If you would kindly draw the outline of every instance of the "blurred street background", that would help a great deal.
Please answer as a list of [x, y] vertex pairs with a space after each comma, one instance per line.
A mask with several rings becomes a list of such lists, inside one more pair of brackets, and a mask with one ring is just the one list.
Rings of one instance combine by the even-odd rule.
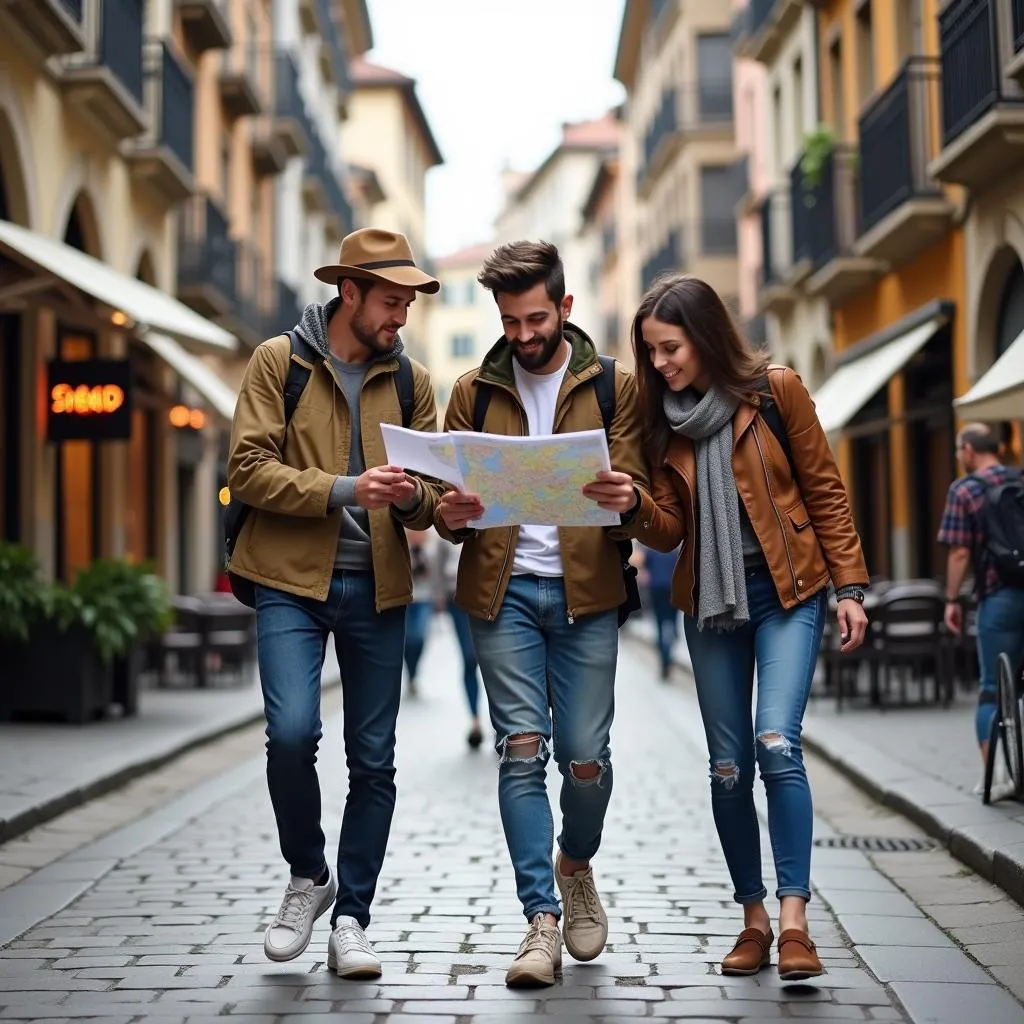
[[[1024, 1], [1014, 0], [301, 0], [0, 0], [0, 1020], [238, 1016], [252, 1022], [328, 1011], [375, 1023], [394, 1015], [453, 1022], [499, 1013], [587, 1016], [1024, 1022], [1024, 804], [1007, 799], [983, 807], [973, 723], [977, 674], [971, 594], [963, 593], [968, 632], [956, 639], [941, 626], [945, 551], [935, 540], [963, 422], [994, 423], [1010, 463], [1021, 464], [1024, 411]], [[402, 231], [442, 291], [416, 299], [402, 340], [432, 374], [440, 421], [455, 379], [476, 365], [501, 332], [493, 301], [475, 281], [482, 260], [499, 241], [544, 237], [560, 247], [577, 322], [602, 350], [632, 365], [631, 317], [645, 289], [662, 270], [689, 270], [719, 290], [749, 340], [799, 372], [814, 398], [847, 486], [871, 571], [872, 642], [847, 659], [827, 630], [805, 727], [820, 814], [816, 922], [830, 974], [810, 1005], [762, 981], [737, 990], [711, 971], [735, 927], [706, 799], [705, 753], [681, 639], [660, 671], [652, 605], [623, 632], [616, 749], [623, 780], [600, 878], [614, 898], [611, 950], [596, 972], [575, 967], [551, 994], [513, 1006], [496, 973], [518, 941], [510, 872], [496, 823], [494, 761], [487, 747], [471, 755], [448, 616], [433, 616], [423, 674], [402, 712], [400, 815], [377, 931], [388, 961], [384, 982], [358, 998], [326, 984], [318, 938], [295, 974], [273, 970], [256, 955], [281, 880], [261, 771], [261, 713], [253, 615], [226, 593], [221, 554], [228, 436], [241, 376], [257, 344], [296, 325], [305, 305], [332, 297], [311, 271], [335, 260], [341, 237], [362, 225]], [[323, 676], [331, 722], [323, 752], [336, 814], [343, 794], [336, 666]], [[28, 628], [27, 607], [47, 608], [46, 629]]]

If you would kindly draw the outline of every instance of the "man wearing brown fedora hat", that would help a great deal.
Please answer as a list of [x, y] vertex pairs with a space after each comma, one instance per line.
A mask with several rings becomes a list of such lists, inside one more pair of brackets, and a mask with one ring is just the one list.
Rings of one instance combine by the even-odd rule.
[[[265, 953], [273, 961], [293, 960], [308, 947], [316, 919], [331, 909], [328, 965], [344, 978], [379, 977], [380, 963], [364, 933], [389, 836], [395, 801], [395, 731], [401, 693], [406, 608], [413, 594], [406, 529], [429, 529], [438, 497], [437, 487], [388, 464], [379, 424], [390, 421], [428, 432], [436, 430], [436, 408], [428, 371], [405, 355], [398, 333], [418, 292], [436, 293], [440, 283], [416, 266], [407, 240], [400, 234], [368, 227], [344, 238], [337, 263], [317, 269], [314, 276], [338, 289], [327, 304], [308, 304], [294, 330], [261, 344], [254, 352], [242, 382], [232, 428], [228, 479], [233, 497], [251, 509], [231, 547], [228, 574], [253, 584], [257, 621], [259, 667], [267, 720], [268, 782], [283, 854], [291, 874], [281, 906], [265, 936]], [[344, 733], [349, 779], [335, 872], [326, 860], [315, 752], [321, 736], [320, 681], [327, 640], [334, 633], [345, 707]]]

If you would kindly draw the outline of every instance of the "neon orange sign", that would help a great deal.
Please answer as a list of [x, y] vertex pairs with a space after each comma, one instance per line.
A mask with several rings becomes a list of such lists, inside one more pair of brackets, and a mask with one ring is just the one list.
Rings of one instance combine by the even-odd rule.
[[109, 415], [121, 408], [125, 401], [125, 393], [123, 388], [113, 384], [89, 386], [85, 384], [74, 386], [64, 383], [58, 383], [51, 388], [51, 410], [54, 414], [93, 415]]

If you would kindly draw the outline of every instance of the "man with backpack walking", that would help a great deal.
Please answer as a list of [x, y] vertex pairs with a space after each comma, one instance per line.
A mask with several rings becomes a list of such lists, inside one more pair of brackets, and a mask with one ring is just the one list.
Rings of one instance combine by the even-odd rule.
[[[237, 536], [229, 539], [229, 579], [241, 598], [249, 587], [257, 614], [258, 661], [267, 719], [267, 776], [281, 847], [291, 875], [279, 911], [265, 934], [265, 955], [276, 962], [292, 960], [307, 948], [316, 918], [331, 910], [328, 966], [344, 978], [379, 977], [380, 963], [364, 933], [389, 836], [395, 802], [395, 729], [401, 694], [406, 607], [413, 593], [406, 529], [430, 528], [439, 491], [387, 462], [379, 424], [389, 421], [427, 432], [437, 429], [433, 391], [427, 371], [404, 354], [398, 333], [418, 292], [436, 293], [440, 283], [415, 266], [406, 237], [385, 230], [361, 229], [343, 239], [337, 264], [319, 268], [314, 275], [339, 291], [328, 303], [308, 305], [293, 332], [262, 343], [252, 355], [241, 386], [231, 432], [229, 482], [233, 501], [249, 508]], [[349, 783], [335, 870], [326, 860], [316, 753], [321, 735], [320, 700], [322, 667], [329, 634], [334, 633], [344, 701], [344, 736]]]
[[937, 540], [948, 546], [945, 621], [947, 628], [959, 635], [963, 628], [963, 614], [959, 594], [968, 571], [972, 569], [978, 602], [977, 623], [977, 645], [980, 673], [976, 729], [983, 765], [987, 758], [990, 731], [997, 709], [997, 658], [1005, 651], [1015, 667], [1024, 655], [1024, 481], [1020, 472], [1001, 463], [999, 438], [988, 425], [979, 423], [963, 426], [956, 438], [957, 459], [966, 475], [951, 484]]
[[[505, 332], [478, 368], [457, 381], [447, 411], [445, 427], [523, 437], [606, 428], [613, 469], [583, 491], [603, 508], [622, 514], [621, 528], [529, 526], [475, 530], [470, 524], [483, 512], [478, 496], [451, 490], [443, 495], [434, 518], [439, 534], [462, 547], [455, 602], [468, 613], [500, 756], [498, 792], [500, 812], [528, 930], [505, 979], [511, 987], [553, 984], [561, 964], [560, 916], [565, 909], [564, 942], [576, 960], [591, 961], [603, 950], [609, 930], [590, 864], [599, 847], [612, 786], [609, 734], [612, 723], [620, 609], [634, 609], [635, 570], [625, 568], [628, 528], [647, 483], [640, 442], [634, 377], [623, 367], [600, 357], [588, 335], [567, 321], [572, 305], [558, 251], [551, 243], [516, 242], [495, 248], [477, 279], [494, 296]], [[561, 795], [562, 824], [557, 855], [552, 865], [553, 821], [545, 784], [546, 763], [552, 754], [563, 777]]]

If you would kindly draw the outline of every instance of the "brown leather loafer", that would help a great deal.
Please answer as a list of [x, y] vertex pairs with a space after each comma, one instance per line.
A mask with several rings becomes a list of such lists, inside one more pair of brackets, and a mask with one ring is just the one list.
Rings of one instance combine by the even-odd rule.
[[741, 932], [731, 952], [724, 957], [721, 966], [723, 974], [748, 976], [757, 974], [763, 968], [770, 965], [771, 957], [771, 947], [775, 937], [771, 931], [766, 934], [755, 928], [747, 928]]
[[824, 972], [814, 943], [806, 933], [798, 929], [787, 929], [781, 933], [778, 942], [778, 970], [780, 979], [784, 981], [797, 981], [819, 976]]

